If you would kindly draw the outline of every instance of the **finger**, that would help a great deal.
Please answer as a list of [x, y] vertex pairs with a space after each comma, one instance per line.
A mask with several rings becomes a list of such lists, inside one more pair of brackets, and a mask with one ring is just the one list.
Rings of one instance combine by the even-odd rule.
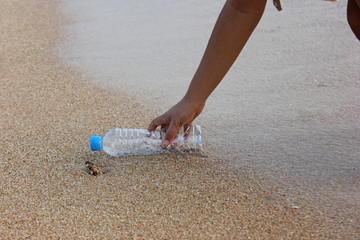
[[152, 121], [147, 128], [147, 130], [151, 132], [152, 131], [154, 131], [157, 127], [158, 125], [153, 121]]
[[163, 124], [167, 121], [166, 120], [163, 116], [158, 116], [160, 117], [155, 118], [149, 125], [147, 129], [147, 130], [151, 132], [152, 131], [153, 131], [159, 126], [165, 125]]
[[170, 125], [166, 132], [166, 135], [162, 142], [163, 147], [165, 148], [170, 144], [171, 144], [178, 132], [180, 128], [180, 127], [175, 121], [171, 121]]
[[171, 145], [172, 149], [175, 149], [178, 145], [178, 135], [176, 135], [176, 136], [172, 142]]

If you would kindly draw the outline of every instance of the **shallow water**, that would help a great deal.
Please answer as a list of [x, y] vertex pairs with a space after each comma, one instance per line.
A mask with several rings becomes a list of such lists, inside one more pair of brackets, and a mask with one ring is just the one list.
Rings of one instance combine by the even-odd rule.
[[[317, 202], [328, 202], [330, 207], [343, 202], [342, 208], [358, 208], [360, 156], [360, 75], [360, 45], [348, 26], [346, 20], [346, 1], [334, 2], [304, 0], [295, 2], [283, 1], [283, 12], [277, 12], [270, 0], [262, 20], [237, 61], [223, 81], [210, 98], [204, 111], [197, 121], [203, 128], [204, 146], [210, 157], [224, 159], [224, 164], [245, 167], [257, 177], [271, 181], [281, 186], [283, 192], [293, 192], [293, 198], [310, 198]], [[73, 23], [64, 29], [68, 37], [58, 52], [64, 60], [85, 72], [101, 87], [123, 90], [134, 96], [150, 109], [147, 115], [166, 110], [182, 97], [198, 65], [223, 1], [211, 0], [204, 6], [202, 1], [181, 1], [159, 0], [150, 2], [143, 0], [131, 1], [67, 0], [63, 2], [63, 12], [73, 19]]]

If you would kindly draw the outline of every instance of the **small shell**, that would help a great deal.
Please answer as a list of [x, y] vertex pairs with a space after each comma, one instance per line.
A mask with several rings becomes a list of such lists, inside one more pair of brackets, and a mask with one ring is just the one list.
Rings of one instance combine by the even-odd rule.
[[95, 176], [102, 174], [103, 174], [103, 173], [100, 168], [93, 164], [92, 162], [88, 161], [86, 163], [88, 166], [88, 173]]
[[280, 0], [273, 0], [273, 3], [275, 7], [276, 7], [278, 11], [281, 11], [282, 10], [282, 6], [281, 5]]

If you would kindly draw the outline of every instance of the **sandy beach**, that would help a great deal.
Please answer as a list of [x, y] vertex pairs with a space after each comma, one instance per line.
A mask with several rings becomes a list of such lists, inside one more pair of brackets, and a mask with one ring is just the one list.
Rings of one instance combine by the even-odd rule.
[[[289, 197], [281, 181], [271, 182], [267, 176], [254, 173], [259, 168], [250, 168], [230, 160], [243, 157], [245, 163], [265, 159], [264, 153], [272, 147], [255, 136], [255, 126], [252, 134], [246, 133], [237, 140], [243, 142], [243, 149], [235, 152], [223, 145], [221, 138], [217, 144], [208, 130], [208, 146], [202, 155], [179, 155], [135, 156], [112, 158], [101, 152], [89, 152], [89, 137], [94, 134], [101, 134], [115, 127], [137, 128], [148, 124], [156, 114], [161, 113], [164, 109], [155, 107], [149, 111], [149, 102], [145, 102], [123, 89], [102, 88], [90, 74], [65, 62], [54, 53], [68, 36], [63, 28], [74, 23], [59, 10], [60, 1], [21, 0], [6, 0], [0, 2], [0, 82], [1, 134], [0, 153], [0, 234], [3, 239], [82, 239], [86, 238], [93, 239], [210, 239], [358, 239], [360, 235], [358, 192], [359, 172], [357, 166], [350, 168], [354, 156], [358, 156], [359, 125], [354, 120], [359, 111], [358, 102], [341, 112], [344, 126], [343, 131], [322, 131], [318, 139], [347, 135], [345, 144], [350, 148], [340, 148], [349, 153], [346, 178], [336, 178], [331, 186], [338, 189], [338, 198], [329, 202], [326, 194], [333, 195], [334, 191], [328, 192], [320, 186], [315, 189], [326, 195], [324, 199], [294, 197], [297, 191]], [[96, 164], [104, 173], [97, 176], [89, 175], [86, 161]], [[349, 100], [359, 89], [359, 83], [346, 81], [352, 92], [348, 96]], [[317, 121], [310, 110], [300, 116], [303, 121]], [[289, 157], [279, 147], [274, 152], [274, 157]], [[333, 140], [329, 146], [331, 154], [334, 145], [344, 143]], [[310, 149], [301, 142], [297, 145], [299, 150]], [[307, 139], [309, 131], [302, 131], [299, 136]], [[324, 87], [325, 83], [319, 82], [315, 92]], [[321, 117], [328, 119], [333, 115], [323, 112]], [[338, 125], [333, 122], [328, 129], [335, 130]], [[255, 150], [246, 146], [257, 142]], [[359, 72], [350, 72], [350, 76], [358, 76]], [[209, 107], [218, 104], [210, 101]], [[293, 130], [285, 127], [284, 132]], [[331, 86], [340, 87], [334, 82]], [[279, 141], [285, 144], [286, 138]], [[205, 129], [212, 128], [210, 123]]]

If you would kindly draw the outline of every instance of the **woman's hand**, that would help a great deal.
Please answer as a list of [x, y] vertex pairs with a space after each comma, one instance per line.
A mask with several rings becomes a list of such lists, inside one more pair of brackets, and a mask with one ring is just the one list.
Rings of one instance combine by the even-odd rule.
[[181, 127], [187, 128], [202, 111], [207, 99], [226, 74], [238, 56], [262, 16], [266, 4], [266, 0], [258, 0], [254, 1], [248, 0], [228, 0], [220, 14], [209, 41], [203, 57], [199, 66], [191, 82], [185, 97], [168, 111], [152, 121], [148, 128], [149, 131], [153, 131], [159, 126], [166, 131], [166, 135], [162, 142], [163, 147], [167, 147], [173, 141]]
[[205, 103], [200, 102], [196, 103], [188, 100], [184, 98], [180, 102], [175, 105], [169, 110], [163, 114], [153, 120], [148, 127], [148, 131], [153, 131], [159, 126], [166, 131], [166, 135], [164, 139], [163, 139], [162, 143], [163, 149], [170, 145], [179, 131], [181, 127], [187, 128], [187, 127], [192, 125], [192, 123], [197, 116], [201, 113], [204, 107]]

